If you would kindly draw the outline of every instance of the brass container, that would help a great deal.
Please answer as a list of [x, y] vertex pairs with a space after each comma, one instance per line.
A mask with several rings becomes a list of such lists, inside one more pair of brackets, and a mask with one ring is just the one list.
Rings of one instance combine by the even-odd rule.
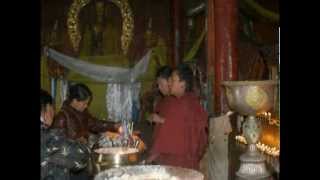
[[[92, 152], [91, 156], [93, 167], [93, 174], [96, 174], [102, 171], [110, 168], [114, 168], [124, 166], [133, 165], [138, 164], [138, 163], [140, 159], [140, 155], [139, 150], [135, 148], [119, 147], [112, 147], [108, 148], [103, 148], [97, 149]], [[102, 153], [98, 151], [103, 149], [111, 152], [106, 152]]]
[[266, 81], [225, 81], [222, 83], [226, 89], [226, 94], [229, 106], [232, 110], [237, 112], [243, 115], [255, 115], [258, 113], [264, 112], [270, 110], [274, 104], [274, 89], [277, 81], [268, 80]]
[[256, 114], [268, 111], [273, 107], [274, 103], [274, 92], [276, 81], [269, 81], [227, 81], [223, 82], [224, 87], [225, 85], [227, 99], [230, 109], [239, 113], [243, 115], [247, 116], [245, 121], [242, 127], [244, 135], [248, 144], [248, 148], [246, 152], [240, 156], [240, 165], [239, 169], [236, 173], [237, 177], [241, 179], [261, 179], [265, 178], [270, 177], [270, 173], [267, 169], [265, 163], [265, 157], [260, 154], [257, 150], [256, 144], [260, 137], [262, 129], [261, 122], [256, 120]]

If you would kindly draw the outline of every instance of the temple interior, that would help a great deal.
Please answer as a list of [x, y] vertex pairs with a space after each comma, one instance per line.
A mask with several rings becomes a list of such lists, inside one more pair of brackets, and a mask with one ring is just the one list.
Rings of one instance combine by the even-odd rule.
[[[171, 0], [41, 0], [41, 88], [49, 92], [55, 101], [55, 110], [58, 112], [68, 95], [68, 86], [79, 82], [87, 85], [92, 92], [92, 100], [88, 109], [92, 115], [102, 121], [129, 122], [145, 146], [140, 159], [146, 159], [153, 144], [154, 123], [149, 122], [148, 118], [157, 93], [156, 76], [157, 70], [162, 66], [176, 67], [183, 62], [191, 67], [194, 77], [194, 89], [199, 97], [202, 106], [208, 114], [208, 139], [206, 151], [200, 162], [200, 171], [204, 180], [221, 180], [250, 179], [250, 171], [241, 170], [250, 166], [249, 160], [241, 160], [240, 156], [249, 151], [254, 146], [263, 159], [266, 169], [260, 171], [268, 171], [267, 176], [259, 176], [255, 179], [279, 179], [280, 171], [280, 102], [279, 98], [280, 80], [279, 37], [280, 33], [279, 16], [279, 0]], [[244, 103], [235, 104], [242, 97], [241, 93], [250, 90], [253, 94], [245, 99], [248, 104], [258, 107], [248, 114]], [[247, 130], [252, 124], [257, 125], [260, 131], [258, 133], [259, 139], [246, 141], [246, 137], [258, 132]], [[241, 84], [226, 84], [225, 81], [237, 81]], [[270, 82], [274, 82], [273, 86], [268, 86]], [[248, 86], [249, 90], [242, 88]], [[247, 172], [248, 176], [241, 173]]]

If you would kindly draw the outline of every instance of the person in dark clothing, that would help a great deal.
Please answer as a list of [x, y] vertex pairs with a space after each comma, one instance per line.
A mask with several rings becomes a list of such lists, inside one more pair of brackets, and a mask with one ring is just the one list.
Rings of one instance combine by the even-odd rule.
[[41, 126], [40, 130], [41, 138], [40, 148], [41, 152], [41, 160], [40, 164], [41, 168], [41, 180], [70, 180], [70, 172], [75, 172], [85, 168], [87, 165], [87, 160], [89, 156], [89, 149], [84, 145], [80, 143], [70, 139], [66, 138], [61, 130], [57, 129], [52, 129], [51, 126], [53, 119], [54, 114], [53, 101], [52, 97], [45, 90], [40, 90], [40, 116]]
[[75, 84], [70, 87], [67, 100], [63, 103], [62, 107], [55, 117], [54, 119], [53, 126], [62, 129], [66, 136], [70, 138], [78, 141], [84, 144], [88, 143], [89, 134], [91, 133], [95, 134], [108, 131], [117, 131], [120, 126], [120, 123], [116, 123], [105, 121], [99, 120], [92, 116], [89, 112], [87, 108], [89, 105], [92, 98], [92, 93], [86, 85], [82, 84]]
[[[92, 116], [89, 112], [87, 108], [92, 100], [92, 93], [88, 87], [83, 84], [79, 83], [70, 86], [67, 99], [63, 104], [60, 110], [57, 114], [54, 119], [53, 126], [62, 130], [67, 137], [86, 145], [93, 144], [89, 140], [89, 136], [92, 135], [97, 136], [101, 133], [108, 131], [118, 131], [121, 125], [120, 123], [116, 123], [105, 121], [99, 120]], [[72, 179], [80, 180], [89, 178], [90, 175], [92, 175], [89, 167], [89, 171], [85, 170], [77, 173], [72, 173]]]

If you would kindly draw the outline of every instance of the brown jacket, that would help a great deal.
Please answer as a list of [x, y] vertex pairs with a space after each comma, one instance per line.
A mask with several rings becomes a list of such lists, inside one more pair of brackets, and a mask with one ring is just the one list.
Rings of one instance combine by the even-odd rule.
[[65, 101], [61, 109], [58, 114], [54, 117], [53, 127], [63, 129], [64, 134], [68, 137], [75, 140], [79, 138], [83, 137], [87, 140], [89, 136], [89, 132], [91, 133], [95, 133], [104, 132], [108, 130], [111, 131], [115, 131], [115, 125], [114, 123], [102, 121], [98, 120], [94, 117], [86, 110], [84, 112], [80, 112], [75, 109], [69, 105], [70, 103], [66, 101]]

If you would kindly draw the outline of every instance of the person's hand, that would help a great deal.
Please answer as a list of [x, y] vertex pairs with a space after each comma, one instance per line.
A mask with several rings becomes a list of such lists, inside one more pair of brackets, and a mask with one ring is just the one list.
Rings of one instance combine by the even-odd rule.
[[229, 116], [233, 114], [235, 113], [233, 111], [229, 111], [224, 115]]
[[122, 131], [121, 124], [122, 123], [115, 123], [114, 125], [114, 129], [118, 132]]
[[164, 123], [165, 119], [164, 121], [164, 118], [163, 118], [157, 114], [156, 113], [152, 113], [154, 114], [151, 114], [150, 120], [151, 122], [160, 123]]

